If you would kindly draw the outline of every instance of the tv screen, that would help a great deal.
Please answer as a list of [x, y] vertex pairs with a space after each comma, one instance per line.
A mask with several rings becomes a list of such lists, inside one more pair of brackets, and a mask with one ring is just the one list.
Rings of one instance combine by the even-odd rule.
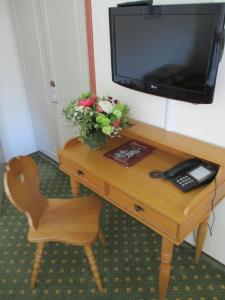
[[218, 65], [223, 41], [223, 34], [225, 10], [224, 5], [218, 4], [212, 5], [182, 5], [142, 7], [123, 7], [110, 9], [111, 46], [112, 60], [113, 81], [124, 86], [145, 92], [169, 98], [198, 103], [212, 103], [215, 85]]

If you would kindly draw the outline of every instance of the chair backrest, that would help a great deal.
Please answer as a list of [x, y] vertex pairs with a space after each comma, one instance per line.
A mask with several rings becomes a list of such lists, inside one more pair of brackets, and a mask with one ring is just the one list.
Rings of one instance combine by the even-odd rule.
[[39, 221], [44, 210], [48, 204], [48, 200], [41, 195], [39, 188], [39, 172], [37, 167], [32, 158], [25, 156], [20, 156], [22, 157], [17, 157], [10, 160], [6, 167], [6, 171], [4, 177], [4, 185], [6, 194], [11, 203], [20, 211], [26, 215], [28, 219], [29, 226], [37, 230]]

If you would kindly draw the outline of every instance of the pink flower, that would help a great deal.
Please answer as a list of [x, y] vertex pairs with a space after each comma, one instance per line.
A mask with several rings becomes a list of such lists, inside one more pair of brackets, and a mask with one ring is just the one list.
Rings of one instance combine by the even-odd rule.
[[118, 119], [114, 121], [113, 124], [114, 127], [117, 128], [120, 126], [120, 120]]
[[89, 107], [90, 107], [97, 101], [98, 97], [95, 95], [87, 99], [83, 99], [79, 101], [78, 106]]
[[78, 106], [89, 107], [91, 107], [94, 103], [94, 101], [90, 98], [88, 99], [86, 99], [80, 100]]

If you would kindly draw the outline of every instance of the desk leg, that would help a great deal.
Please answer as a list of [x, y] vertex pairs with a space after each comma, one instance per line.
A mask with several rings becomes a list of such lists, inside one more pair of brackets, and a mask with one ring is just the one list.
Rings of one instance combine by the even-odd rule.
[[159, 295], [160, 295], [159, 299], [161, 300], [165, 300], [167, 295], [168, 286], [170, 277], [171, 263], [170, 265], [172, 258], [174, 245], [173, 242], [172, 242], [164, 237], [162, 237], [161, 256], [160, 272], [159, 277]]
[[208, 222], [210, 215], [209, 215], [202, 221], [198, 227], [198, 230], [196, 244], [195, 257], [195, 261], [197, 264], [199, 260], [201, 255], [202, 250], [206, 235], [207, 232]]
[[80, 194], [80, 184], [77, 180], [76, 177], [72, 176], [70, 178], [71, 187], [73, 196], [76, 197], [78, 197]]

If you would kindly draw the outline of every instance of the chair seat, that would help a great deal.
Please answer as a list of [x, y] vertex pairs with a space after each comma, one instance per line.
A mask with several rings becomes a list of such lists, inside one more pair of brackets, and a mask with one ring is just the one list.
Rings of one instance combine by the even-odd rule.
[[48, 204], [43, 213], [39, 222], [37, 230], [30, 228], [28, 235], [28, 240], [31, 242], [48, 242], [53, 241], [67, 243], [75, 245], [85, 245], [94, 242], [99, 230], [99, 222], [101, 206], [101, 202], [97, 196], [87, 196], [73, 199], [48, 199]]

